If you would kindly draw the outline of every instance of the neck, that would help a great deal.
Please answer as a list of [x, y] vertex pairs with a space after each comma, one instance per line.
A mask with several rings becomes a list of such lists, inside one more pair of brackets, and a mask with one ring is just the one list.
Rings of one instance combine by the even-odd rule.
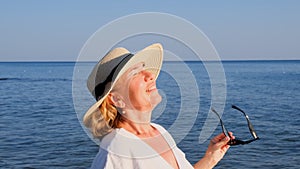
[[120, 127], [125, 129], [130, 132], [138, 136], [145, 137], [154, 135], [155, 128], [151, 126], [150, 122], [151, 120], [151, 112], [149, 113], [139, 112], [131, 113], [128, 111], [127, 110], [125, 114], [122, 114], [122, 120], [120, 123]]
[[152, 112], [150, 111], [141, 111], [129, 109], [125, 109], [124, 111], [123, 109], [124, 114], [122, 114], [123, 117], [129, 121], [130, 121], [137, 124], [147, 125], [147, 124], [149, 125], [151, 121], [151, 116]]

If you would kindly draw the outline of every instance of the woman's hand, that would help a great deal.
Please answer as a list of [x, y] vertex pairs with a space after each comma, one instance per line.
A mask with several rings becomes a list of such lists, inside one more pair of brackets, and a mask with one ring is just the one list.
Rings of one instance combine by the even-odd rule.
[[[198, 162], [193, 166], [196, 168], [213, 168], [223, 157], [229, 148], [231, 146], [227, 144], [230, 139], [231, 138], [227, 137], [222, 133], [216, 136], [212, 139], [211, 140], [207, 150], [204, 157]], [[234, 138], [234, 137], [231, 132], [229, 133], [232, 138]]]
[[[229, 148], [231, 146], [227, 144], [230, 139], [231, 138], [227, 137], [222, 133], [216, 136], [212, 139], [211, 140], [207, 150], [204, 158], [209, 158], [213, 160], [214, 165], [216, 165], [223, 157]], [[228, 133], [230, 134], [233, 139], [235, 137], [231, 134], [233, 133]]]

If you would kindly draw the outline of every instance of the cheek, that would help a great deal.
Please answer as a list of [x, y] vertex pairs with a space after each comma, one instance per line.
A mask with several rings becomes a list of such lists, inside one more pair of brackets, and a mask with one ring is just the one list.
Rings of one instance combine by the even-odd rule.
[[139, 82], [140, 81], [134, 81], [134, 80], [130, 83], [129, 88], [129, 96], [133, 97], [138, 98], [138, 96], [140, 96], [147, 93], [145, 91], [145, 86], [144, 84]]
[[142, 95], [145, 93], [144, 88], [144, 84], [139, 82], [139, 81], [134, 79], [129, 83], [128, 90], [128, 95], [131, 101], [132, 100], [138, 100], [141, 96]]
[[145, 88], [145, 84], [141, 78], [139, 77], [135, 77], [137, 78], [132, 78], [128, 84], [129, 86], [129, 90], [131, 91], [135, 91], [137, 92], [144, 89]]

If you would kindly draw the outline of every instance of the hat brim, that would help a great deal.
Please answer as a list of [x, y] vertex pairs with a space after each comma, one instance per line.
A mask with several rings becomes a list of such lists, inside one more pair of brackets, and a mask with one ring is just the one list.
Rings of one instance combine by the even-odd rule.
[[91, 116], [95, 112], [99, 111], [99, 107], [110, 92], [114, 86], [116, 82], [128, 69], [137, 64], [142, 62], [145, 63], [145, 70], [148, 70], [154, 74], [155, 80], [156, 80], [160, 72], [162, 66], [163, 58], [163, 48], [161, 44], [157, 43], [149, 46], [138, 52], [131, 58], [127, 61], [117, 74], [116, 77], [107, 93], [100, 99], [90, 107], [86, 113], [84, 114], [83, 121], [87, 121]]

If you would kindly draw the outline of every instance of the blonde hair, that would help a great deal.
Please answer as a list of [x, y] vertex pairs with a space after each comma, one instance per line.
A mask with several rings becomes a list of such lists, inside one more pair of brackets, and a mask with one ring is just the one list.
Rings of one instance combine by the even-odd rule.
[[112, 131], [112, 129], [117, 128], [120, 120], [121, 119], [121, 115], [118, 112], [116, 107], [109, 101], [108, 97], [107, 96], [99, 107], [98, 111], [95, 112], [91, 114], [88, 118], [84, 119], [84, 125], [89, 128], [94, 138], [102, 139], [105, 135]]

